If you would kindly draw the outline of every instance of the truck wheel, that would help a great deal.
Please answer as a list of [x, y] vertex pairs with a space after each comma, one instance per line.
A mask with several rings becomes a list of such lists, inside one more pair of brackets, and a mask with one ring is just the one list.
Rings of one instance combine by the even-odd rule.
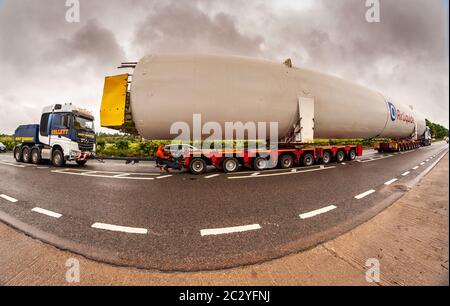
[[31, 161], [31, 150], [29, 146], [25, 146], [22, 150], [22, 154], [23, 162], [26, 163], [30, 163]]
[[344, 151], [341, 150], [337, 152], [336, 157], [336, 161], [337, 163], [341, 163], [345, 161], [346, 156]]
[[322, 159], [322, 163], [326, 165], [330, 163], [331, 163], [332, 158], [332, 154], [328, 151], [324, 152]]
[[195, 158], [190, 162], [189, 167], [189, 169], [192, 174], [197, 175], [201, 175], [205, 173], [207, 169], [207, 167], [206, 163], [203, 159], [199, 158]]
[[16, 148], [15, 146], [14, 153], [14, 157], [17, 162], [21, 162], [23, 161], [22, 148], [18, 146]]
[[52, 157], [52, 164], [56, 167], [62, 167], [65, 165], [65, 161], [63, 153], [60, 149], [57, 149], [53, 152]]
[[352, 161], [356, 159], [357, 155], [357, 154], [355, 150], [351, 150], [349, 153], [348, 158], [349, 161]]
[[39, 164], [41, 161], [41, 156], [40, 149], [36, 147], [31, 149], [31, 162], [34, 164]]
[[256, 171], [262, 171], [267, 169], [268, 167], [268, 162], [265, 158], [259, 157], [258, 157], [254, 159], [253, 164], [253, 169]]
[[313, 155], [310, 153], [308, 153], [303, 156], [303, 165], [307, 167], [309, 167], [313, 165], [314, 165], [315, 160]]
[[286, 155], [281, 156], [279, 163], [281, 169], [289, 169], [293, 167], [294, 165], [294, 158], [290, 155], [286, 154]]
[[81, 167], [85, 166], [87, 162], [88, 161], [82, 161], [78, 160], [80, 161], [76, 161], [77, 165]]
[[228, 158], [223, 161], [223, 166], [222, 166], [225, 173], [230, 173], [237, 172], [239, 169], [239, 163], [237, 159], [235, 158]]

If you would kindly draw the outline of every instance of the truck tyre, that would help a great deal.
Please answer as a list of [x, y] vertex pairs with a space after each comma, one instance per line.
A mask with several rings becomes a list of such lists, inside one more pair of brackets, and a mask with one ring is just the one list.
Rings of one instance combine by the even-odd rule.
[[336, 161], [337, 163], [341, 163], [345, 161], [346, 155], [344, 151], [341, 150], [337, 152], [336, 157]]
[[76, 162], [78, 166], [82, 167], [86, 165], [87, 161], [83, 160], [85, 161], [78, 160], [80, 161], [76, 161]]
[[357, 155], [356, 151], [352, 149], [352, 151], [351, 149], [348, 155], [348, 160], [351, 161], [355, 160], [357, 156]]
[[293, 167], [294, 165], [294, 159], [291, 155], [287, 154], [284, 154], [286, 155], [281, 156], [279, 161], [279, 165], [281, 169], [289, 169]]
[[207, 169], [207, 165], [205, 161], [203, 159], [199, 158], [193, 158], [189, 165], [189, 169], [192, 174], [197, 175], [201, 175], [205, 173]]
[[258, 157], [254, 159], [253, 164], [253, 169], [256, 171], [262, 171], [267, 169], [268, 167], [268, 162], [265, 158], [259, 157]]
[[65, 165], [65, 161], [63, 152], [59, 149], [57, 149], [53, 151], [52, 156], [52, 164], [56, 167], [62, 167]]
[[330, 164], [332, 160], [332, 156], [331, 152], [327, 151], [325, 152], [324, 153], [322, 159], [322, 163], [325, 165]]
[[307, 167], [309, 167], [313, 165], [314, 165], [315, 160], [313, 155], [310, 153], [308, 153], [304, 155], [302, 161], [303, 161], [303, 165]]
[[22, 154], [23, 162], [26, 163], [30, 163], [31, 161], [31, 150], [29, 146], [24, 146], [22, 150]]
[[39, 164], [41, 161], [41, 156], [40, 149], [36, 147], [33, 147], [31, 151], [31, 162], [34, 164]]
[[226, 158], [223, 162], [222, 167], [225, 173], [233, 173], [238, 171], [239, 169], [239, 163], [237, 159], [235, 158]]
[[18, 146], [16, 146], [14, 150], [14, 157], [17, 162], [21, 162], [23, 161], [22, 148]]

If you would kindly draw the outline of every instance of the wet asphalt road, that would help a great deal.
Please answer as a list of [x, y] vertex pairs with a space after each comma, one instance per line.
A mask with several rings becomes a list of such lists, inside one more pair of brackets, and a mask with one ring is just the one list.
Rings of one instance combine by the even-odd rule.
[[[334, 237], [369, 219], [404, 194], [408, 184], [447, 151], [448, 144], [436, 143], [431, 146], [402, 154], [382, 154], [368, 152], [359, 160], [342, 165], [332, 164], [325, 167], [316, 166], [293, 171], [242, 172], [230, 175], [213, 172], [198, 177], [185, 173], [162, 174], [150, 163], [127, 165], [117, 162], [100, 163], [93, 161], [83, 168], [72, 165], [59, 169], [44, 165], [37, 166], [17, 164], [10, 154], [0, 154], [0, 194], [7, 197], [0, 197], [0, 219], [42, 240], [91, 258], [122, 265], [171, 271], [187, 271], [224, 268], [272, 259], [307, 248]], [[91, 227], [100, 222], [104, 228]], [[374, 192], [361, 197], [367, 190]]]

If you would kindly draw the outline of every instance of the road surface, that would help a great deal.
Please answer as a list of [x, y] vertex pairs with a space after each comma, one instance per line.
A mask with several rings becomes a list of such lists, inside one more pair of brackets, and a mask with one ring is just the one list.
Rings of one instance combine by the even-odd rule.
[[45, 165], [34, 166], [16, 163], [10, 154], [0, 154], [0, 219], [32, 236], [61, 248], [98, 260], [120, 265], [171, 271], [190, 271], [220, 269], [255, 263], [281, 257], [311, 247], [335, 237], [370, 219], [404, 194], [422, 173], [448, 151], [448, 145], [442, 142], [418, 150], [393, 154], [367, 153], [356, 161], [340, 164], [288, 170], [227, 174], [211, 172], [199, 177], [184, 173], [162, 174], [151, 164], [126, 165], [116, 162], [100, 163], [93, 161], [82, 169], [72, 164], [60, 169]]

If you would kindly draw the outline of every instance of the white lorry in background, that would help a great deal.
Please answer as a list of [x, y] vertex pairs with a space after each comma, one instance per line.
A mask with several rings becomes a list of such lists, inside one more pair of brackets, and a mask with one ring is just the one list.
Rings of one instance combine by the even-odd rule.
[[95, 153], [96, 136], [94, 129], [94, 116], [89, 112], [70, 104], [56, 104], [44, 108], [42, 114], [40, 124], [24, 125], [19, 126], [15, 132], [14, 139], [16, 143], [14, 150], [14, 158], [19, 162], [38, 164], [43, 160], [50, 160], [54, 166], [60, 167], [64, 166], [67, 161], [75, 161], [79, 166], [84, 166], [89, 158], [93, 157]]

